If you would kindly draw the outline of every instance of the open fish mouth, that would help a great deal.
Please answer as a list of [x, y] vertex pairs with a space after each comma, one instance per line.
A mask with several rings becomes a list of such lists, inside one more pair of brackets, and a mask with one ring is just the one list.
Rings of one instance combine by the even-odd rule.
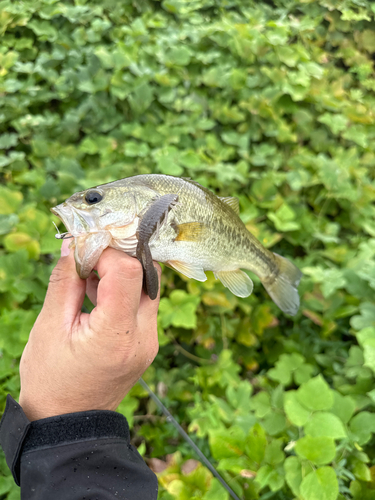
[[78, 237], [88, 233], [97, 232], [97, 228], [92, 215], [91, 214], [73, 207], [65, 203], [63, 203], [55, 207], [51, 208], [51, 212], [61, 219], [65, 226], [68, 232], [74, 237]]

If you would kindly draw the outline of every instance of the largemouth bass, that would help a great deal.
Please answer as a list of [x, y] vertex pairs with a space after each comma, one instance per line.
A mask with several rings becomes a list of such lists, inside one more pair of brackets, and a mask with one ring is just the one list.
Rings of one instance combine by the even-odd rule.
[[164, 263], [186, 276], [201, 281], [206, 281], [205, 271], [213, 271], [216, 278], [236, 296], [247, 297], [253, 292], [253, 282], [242, 269], [249, 270], [258, 276], [268, 293], [281, 310], [290, 315], [295, 315], [299, 307], [299, 297], [297, 289], [302, 274], [298, 268], [288, 260], [266, 249], [246, 228], [239, 216], [239, 204], [237, 198], [227, 197], [221, 198], [193, 180], [164, 175], [148, 174], [123, 179], [99, 186], [74, 194], [63, 203], [51, 209], [63, 222], [74, 238], [77, 273], [84, 279], [88, 277], [105, 248], [113, 247], [135, 257], [138, 243], [137, 232], [143, 217], [154, 202], [163, 195], [178, 195], [178, 202], [169, 212], [166, 223], [162, 223], [149, 239], [148, 244], [153, 260]]

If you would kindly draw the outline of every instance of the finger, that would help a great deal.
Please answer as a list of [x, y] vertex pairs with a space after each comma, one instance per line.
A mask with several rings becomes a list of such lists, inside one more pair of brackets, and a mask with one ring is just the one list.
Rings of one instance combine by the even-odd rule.
[[101, 321], [105, 320], [107, 327], [110, 320], [112, 328], [124, 328], [123, 324], [136, 323], [142, 286], [143, 273], [141, 264], [138, 260], [120, 251], [108, 247], [103, 253], [98, 262], [97, 267], [100, 278], [97, 291], [97, 306], [91, 315], [93, 321]]
[[47, 314], [54, 318], [54, 321], [68, 325], [72, 325], [80, 313], [85, 295], [86, 286], [85, 281], [78, 276], [76, 270], [73, 251], [69, 249], [69, 241], [64, 240], [62, 245], [61, 252], [62, 257], [58, 261], [51, 275], [49, 284], [42, 312]]
[[89, 276], [86, 281], [86, 294], [91, 302], [95, 307], [97, 304], [97, 292], [99, 281], [100, 281], [98, 276], [93, 272], [89, 275]]

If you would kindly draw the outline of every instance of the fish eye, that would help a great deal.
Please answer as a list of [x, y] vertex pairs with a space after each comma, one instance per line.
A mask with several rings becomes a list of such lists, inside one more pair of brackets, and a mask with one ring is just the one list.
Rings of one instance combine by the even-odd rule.
[[86, 193], [85, 197], [85, 201], [90, 205], [95, 204], [99, 202], [103, 199], [103, 195], [100, 193], [96, 191], [90, 191]]

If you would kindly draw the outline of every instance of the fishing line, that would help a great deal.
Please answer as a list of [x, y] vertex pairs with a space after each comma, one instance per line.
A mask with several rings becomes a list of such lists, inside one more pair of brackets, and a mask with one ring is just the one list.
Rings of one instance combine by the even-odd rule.
[[156, 395], [141, 377], [138, 381], [144, 389], [148, 392], [150, 396], [161, 410], [167, 418], [167, 422], [170, 422], [176, 428], [179, 433], [185, 440], [194, 450], [199, 457], [206, 466], [212, 473], [220, 482], [234, 500], [240, 500], [239, 498], [213, 466], [202, 452], [178, 423]]

